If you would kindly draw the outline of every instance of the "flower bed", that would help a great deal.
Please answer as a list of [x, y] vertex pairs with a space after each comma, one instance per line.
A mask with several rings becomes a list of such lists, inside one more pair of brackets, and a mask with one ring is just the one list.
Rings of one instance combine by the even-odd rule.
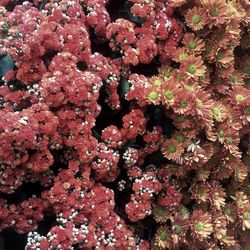
[[[0, 225], [6, 249], [46, 250], [57, 249], [125, 249], [245, 249], [249, 248], [250, 210], [249, 174], [250, 162], [250, 61], [248, 55], [250, 51], [250, 3], [246, 0], [168, 0], [131, 0], [127, 1], [89, 0], [12, 1], [0, 0], [0, 73], [2, 78], [0, 91]], [[22, 246], [13, 246], [14, 231], [22, 236]]]

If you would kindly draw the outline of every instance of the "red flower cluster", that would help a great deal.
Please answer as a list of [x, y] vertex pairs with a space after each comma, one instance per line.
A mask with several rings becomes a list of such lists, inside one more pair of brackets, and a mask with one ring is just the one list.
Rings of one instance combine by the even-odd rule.
[[131, 221], [136, 221], [145, 218], [146, 216], [151, 214], [151, 207], [153, 196], [161, 191], [162, 187], [161, 183], [157, 180], [156, 176], [156, 172], [154, 168], [149, 167], [146, 171], [145, 173], [141, 173], [138, 177], [134, 179], [134, 183], [133, 184], [132, 189], [134, 192], [131, 197], [131, 201], [126, 205], [126, 212], [128, 216]]
[[10, 227], [14, 228], [17, 232], [21, 234], [36, 230], [38, 226], [38, 223], [43, 220], [44, 216], [44, 212], [48, 207], [48, 203], [42, 199], [41, 198], [33, 197], [35, 198], [30, 198], [24, 201], [17, 205], [13, 204], [9, 205], [2, 199], [0, 200], [1, 208], [0, 219], [1, 217], [0, 229], [1, 231], [5, 229]]
[[113, 51], [118, 51], [121, 53], [123, 62], [127, 64], [137, 65], [139, 63], [148, 64], [158, 55], [161, 61], [166, 63], [169, 59], [169, 56], [175, 48], [182, 37], [182, 30], [180, 26], [173, 17], [173, 9], [165, 2], [155, 0], [151, 1], [139, 0], [130, 0], [133, 5], [131, 8], [131, 14], [138, 17], [145, 19], [140, 27], [138, 27], [132, 22], [121, 18], [111, 23], [107, 27], [107, 38], [110, 40], [109, 45]]

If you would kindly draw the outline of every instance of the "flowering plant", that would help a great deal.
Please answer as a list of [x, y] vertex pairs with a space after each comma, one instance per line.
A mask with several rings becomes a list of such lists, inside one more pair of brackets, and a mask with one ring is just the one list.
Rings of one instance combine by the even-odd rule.
[[250, 3], [245, 0], [167, 0], [133, 0], [123, 1], [101, 0], [82, 0], [18, 1], [0, 0], [0, 73], [2, 78], [0, 88], [0, 226], [6, 249], [16, 248], [10, 240], [10, 233], [21, 234], [25, 242], [23, 246], [26, 250], [113, 249], [245, 249], [249, 248], [250, 212], [249, 172], [250, 164], [250, 63], [248, 55], [250, 48], [249, 28], [250, 22]]

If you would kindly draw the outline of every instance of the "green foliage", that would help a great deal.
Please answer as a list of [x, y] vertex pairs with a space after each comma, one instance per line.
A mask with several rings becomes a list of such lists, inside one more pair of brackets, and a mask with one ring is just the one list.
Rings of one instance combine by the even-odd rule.
[[0, 55], [0, 78], [2, 78], [6, 73], [14, 68], [15, 64], [11, 56], [9, 55]]

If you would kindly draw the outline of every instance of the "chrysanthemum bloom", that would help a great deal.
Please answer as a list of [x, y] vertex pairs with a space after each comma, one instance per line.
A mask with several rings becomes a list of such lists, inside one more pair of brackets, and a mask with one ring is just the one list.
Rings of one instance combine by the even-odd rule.
[[192, 94], [188, 92], [183, 90], [183, 89], [178, 90], [178, 91], [175, 96], [175, 101], [173, 105], [172, 104], [172, 109], [173, 109], [175, 113], [188, 115], [193, 114], [194, 101], [193, 96]]
[[200, 140], [196, 138], [192, 139], [190, 144], [188, 145], [186, 150], [188, 151], [186, 152], [194, 152], [196, 151], [194, 150], [201, 149], [200, 144]]
[[240, 141], [240, 139], [238, 131], [231, 129], [232, 130], [228, 130], [226, 136], [225, 134], [224, 146], [233, 156], [237, 158], [241, 158], [241, 153], [238, 147], [238, 145]]
[[233, 64], [234, 60], [233, 50], [231, 49], [219, 49], [216, 54], [215, 57], [215, 62], [218, 67], [228, 68]]
[[206, 24], [207, 20], [204, 9], [199, 7], [194, 6], [196, 7], [193, 8], [188, 10], [185, 16], [185, 20], [187, 25], [188, 26], [195, 31], [201, 30]]
[[158, 205], [157, 204], [153, 210], [153, 216], [157, 223], [164, 223], [170, 218], [170, 214], [165, 207], [163, 207]]
[[225, 215], [228, 222], [232, 223], [236, 220], [237, 216], [237, 212], [236, 211], [237, 209], [235, 205], [233, 204], [226, 204], [226, 205], [223, 211], [224, 211], [224, 215]]
[[191, 235], [195, 238], [201, 241], [202, 241], [210, 236], [213, 231], [213, 227], [211, 219], [211, 215], [208, 214], [208, 213], [201, 210], [194, 210], [193, 213], [190, 218]]
[[188, 219], [190, 216], [189, 210], [184, 206], [182, 205], [180, 205], [178, 209], [178, 214], [184, 219]]
[[195, 92], [201, 89], [201, 87], [199, 83], [199, 82], [196, 81], [191, 79], [186, 80], [188, 81], [184, 81], [180, 83], [181, 88], [186, 91], [191, 93], [193, 96]]
[[167, 139], [163, 144], [161, 150], [164, 157], [170, 160], [177, 160], [181, 155], [184, 151], [184, 148], [176, 141], [172, 139]]
[[235, 86], [237, 87], [233, 87], [233, 89], [230, 93], [229, 98], [232, 105], [238, 105], [245, 106], [250, 104], [250, 90], [241, 86]]
[[240, 45], [241, 41], [241, 21], [238, 20], [234, 18], [232, 18], [226, 27], [226, 33], [229, 39], [230, 39], [229, 46], [235, 47]]
[[242, 8], [243, 6], [244, 12], [245, 10], [245, 15], [243, 19], [242, 18], [242, 23], [246, 26], [248, 26], [250, 22], [250, 10], [249, 1], [247, 0], [242, 0], [240, 1]]
[[208, 62], [212, 63], [214, 62], [214, 58], [216, 53], [215, 43], [214, 40], [210, 39], [206, 39], [208, 40], [205, 40], [205, 49], [203, 53], [202, 54], [203, 58], [207, 60], [208, 60]]
[[244, 206], [239, 210], [238, 214], [242, 228], [243, 231], [247, 230], [245, 229], [250, 229], [250, 206], [249, 204]]
[[235, 197], [230, 197], [234, 200], [235, 200], [237, 208], [240, 209], [247, 205], [249, 205], [249, 201], [248, 197], [244, 192], [240, 191], [238, 192], [236, 192]]
[[191, 55], [181, 64], [180, 69], [183, 73], [185, 78], [186, 75], [188, 78], [195, 79], [199, 79], [197, 78], [205, 74], [206, 70], [206, 68], [203, 63], [202, 57], [200, 56], [197, 57], [193, 55]]
[[195, 167], [196, 169], [196, 165], [195, 163], [203, 164], [208, 161], [208, 159], [206, 151], [198, 145], [196, 145], [196, 142], [192, 142], [189, 146], [188, 144], [187, 151], [190, 152], [187, 156], [187, 161], [185, 162], [189, 162], [194, 165], [191, 167]]
[[220, 238], [220, 242], [223, 246], [230, 247], [235, 247], [236, 249], [240, 249], [240, 246], [237, 246], [237, 243], [234, 236], [233, 237], [233, 233], [231, 233], [225, 232], [227, 233]]
[[216, 132], [213, 126], [213, 124], [209, 124], [208, 126], [205, 126], [204, 131], [208, 140], [214, 142], [217, 140]]
[[224, 105], [220, 102], [215, 102], [212, 108], [212, 112], [214, 120], [220, 122], [222, 122], [226, 119], [228, 114], [227, 115], [227, 110], [225, 105]]
[[160, 249], [165, 249], [170, 248], [172, 244], [172, 240], [171, 236], [170, 231], [166, 226], [162, 226], [158, 228], [156, 233], [155, 236], [153, 243], [154, 246]]
[[201, 181], [205, 181], [209, 178], [210, 174], [210, 170], [205, 168], [206, 167], [201, 166], [203, 167], [198, 167], [196, 170], [197, 180]]
[[159, 88], [160, 88], [164, 81], [164, 77], [153, 75], [155, 76], [150, 77], [149, 80], [149, 81], [154, 87]]
[[232, 161], [228, 166], [228, 167], [234, 171], [234, 175], [235, 179], [239, 182], [243, 182], [246, 178], [248, 175], [248, 168], [240, 159], [236, 159]]
[[173, 124], [178, 128], [182, 130], [183, 129], [195, 129], [195, 127], [193, 119], [189, 116], [185, 116], [181, 114], [176, 114], [174, 113], [170, 115], [171, 119], [173, 119]]
[[210, 94], [207, 93], [207, 92], [200, 90], [195, 93], [195, 108], [197, 116], [206, 124], [211, 124], [213, 120], [213, 116], [211, 111], [213, 104]]
[[210, 190], [209, 185], [208, 185], [205, 183], [198, 183], [200, 184], [196, 184], [192, 185], [189, 191], [191, 194], [191, 198], [196, 200], [199, 203], [203, 202], [204, 203], [208, 202], [209, 198], [209, 192]]
[[190, 54], [190, 53], [186, 47], [180, 47], [173, 51], [172, 58], [173, 60], [177, 62], [181, 62], [186, 59], [187, 59]]
[[218, 239], [220, 239], [226, 235], [227, 231], [227, 221], [226, 216], [222, 214], [223, 213], [217, 210], [214, 210], [213, 213], [213, 217], [212, 215], [214, 230], [213, 235]]
[[172, 135], [172, 139], [176, 140], [179, 143], [183, 146], [184, 149], [191, 141], [191, 139], [188, 135], [188, 130], [187, 132], [181, 131], [174, 131], [176, 132]]
[[225, 29], [225, 27], [223, 27], [215, 30], [215, 31], [210, 34], [210, 38], [213, 42], [213, 49], [217, 50], [217, 49], [221, 48], [225, 49], [229, 46], [230, 42], [230, 38], [228, 34]]
[[159, 76], [162, 77], [166, 80], [170, 78], [172, 76], [172, 72], [173, 68], [171, 66], [165, 65], [162, 64], [158, 69]]
[[208, 85], [208, 83], [209, 85], [211, 81], [210, 76], [211, 71], [212, 73], [211, 66], [210, 68], [208, 64], [207, 66], [207, 69], [205, 73], [205, 75], [204, 73], [201, 77], [200, 75], [198, 82], [199, 84], [202, 88]]
[[240, 2], [236, 0], [232, 0], [228, 1], [228, 6], [229, 10], [232, 14], [232, 16], [233, 16], [235, 20], [237, 20], [241, 21], [241, 19], [243, 19], [246, 15], [245, 11]]
[[[216, 67], [215, 73], [218, 80], [222, 83], [223, 83], [223, 86], [220, 86], [218, 81], [217, 83], [216, 90], [218, 89], [218, 92], [223, 93], [228, 89], [228, 81], [227, 83], [226, 78], [228, 78], [228, 76], [232, 75], [234, 71], [234, 66], [232, 65], [234, 64], [230, 65], [226, 68], [222, 67]], [[216, 81], [213, 82], [216, 84]]]
[[226, 194], [224, 188], [221, 187], [218, 182], [215, 181], [211, 184], [210, 189], [210, 199], [212, 204], [215, 208], [219, 210], [223, 207], [225, 206], [225, 200]]
[[206, 12], [207, 21], [209, 28], [210, 28], [215, 25], [216, 26], [223, 24], [230, 18], [230, 15], [227, 4], [226, 3], [224, 0], [206, 0], [205, 5], [204, 3], [203, 7]]
[[158, 198], [157, 201], [159, 205], [166, 207], [171, 211], [174, 212], [175, 208], [179, 206], [182, 199], [182, 194], [178, 189], [178, 187], [171, 186], [170, 184], [165, 184], [166, 188], [159, 194], [157, 198]]
[[153, 103], [155, 105], [159, 105], [161, 100], [161, 96], [160, 93], [159, 88], [155, 87], [156, 86], [152, 86], [148, 88], [145, 91], [145, 98], [146, 98], [148, 103]]
[[217, 138], [220, 143], [224, 143], [225, 137], [229, 128], [228, 127], [226, 123], [220, 123], [216, 129], [216, 132]]
[[188, 219], [183, 218], [181, 215], [177, 214], [171, 219], [172, 227], [172, 231], [173, 244], [177, 246], [180, 242], [184, 242], [185, 240], [186, 233], [188, 229]]
[[201, 52], [205, 50], [205, 44], [204, 40], [194, 35], [196, 34], [192, 33], [186, 33], [183, 38], [183, 41], [182, 41], [184, 45], [189, 52], [197, 55], [203, 53]]
[[217, 150], [215, 145], [214, 145], [209, 142], [206, 142], [201, 145], [201, 146], [204, 151], [205, 151], [206, 157], [206, 158], [210, 160], [215, 153], [217, 153]]
[[235, 86], [240, 86], [244, 85], [244, 81], [243, 74], [237, 70], [233, 70], [235, 71], [229, 76], [228, 77], [229, 83], [232, 87]]
[[161, 86], [161, 94], [163, 106], [164, 104], [168, 107], [172, 106], [175, 100], [175, 97], [178, 89], [178, 85], [171, 79], [170, 80], [166, 80]]
[[246, 105], [248, 106], [244, 107], [242, 117], [242, 121], [243, 119], [245, 123], [250, 122], [250, 105]]
[[184, 74], [180, 69], [174, 69], [172, 73], [172, 79], [175, 83], [176, 84], [180, 85], [181, 83], [187, 81], [187, 79], [185, 79], [185, 75]]

